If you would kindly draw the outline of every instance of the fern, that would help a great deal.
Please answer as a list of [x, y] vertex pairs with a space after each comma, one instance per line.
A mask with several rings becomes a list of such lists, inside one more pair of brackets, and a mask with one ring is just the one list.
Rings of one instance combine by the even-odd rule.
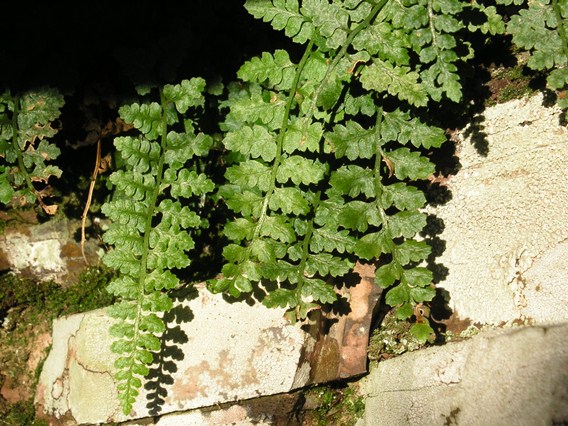
[[48, 184], [51, 177], [60, 177], [62, 172], [58, 167], [47, 162], [56, 159], [60, 154], [59, 148], [48, 140], [57, 133], [58, 129], [53, 127], [53, 123], [60, 116], [60, 110], [64, 104], [63, 96], [53, 89], [45, 88], [18, 95], [12, 95], [8, 91], [0, 96], [0, 155], [4, 160], [0, 168], [0, 200], [3, 204], [24, 205], [37, 202], [46, 213], [52, 215], [57, 212], [57, 205], [47, 205], [44, 200], [51, 196], [51, 189]]
[[[290, 320], [304, 319], [310, 311], [338, 299], [334, 286], [352, 269], [355, 260], [380, 261], [375, 282], [387, 290], [386, 302], [397, 309], [398, 318], [410, 318], [416, 304], [431, 301], [435, 294], [431, 272], [420, 264], [431, 254], [428, 244], [415, 238], [427, 222], [421, 210], [427, 200], [418, 185], [436, 170], [423, 151], [441, 146], [447, 140], [443, 131], [420, 118], [417, 110], [445, 97], [457, 102], [462, 97], [457, 64], [472, 58], [471, 49], [457, 35], [467, 27], [459, 18], [466, 7], [483, 13], [487, 21], [470, 24], [469, 30], [495, 33], [503, 29], [501, 17], [491, 8], [456, 0], [425, 0], [364, 2], [359, 0], [341, 1], [294, 1], [248, 0], [245, 5], [248, 11], [306, 47], [300, 61], [295, 65], [285, 51], [267, 52], [245, 63], [237, 74], [244, 84], [233, 87], [224, 105], [227, 109], [224, 146], [235, 154], [235, 161], [226, 172], [227, 183], [219, 192], [237, 217], [225, 226], [224, 235], [232, 242], [225, 248], [222, 278], [209, 282], [210, 289], [237, 297], [264, 290], [263, 304], [287, 308]], [[420, 341], [427, 341], [433, 329], [423, 323], [414, 325], [413, 332]]]
[[[527, 3], [527, 7], [520, 10], [518, 14], [512, 16], [507, 25], [507, 32], [511, 34], [513, 42], [518, 47], [526, 50], [531, 54], [526, 65], [533, 70], [550, 70], [547, 76], [547, 83], [549, 88], [558, 92], [558, 105], [564, 110], [568, 110], [568, 98], [565, 93], [568, 86], [568, 37], [567, 33], [568, 5], [567, 0], [535, 0]], [[501, 0], [500, 3], [509, 4], [511, 0]], [[517, 0], [514, 4], [523, 4]]]
[[120, 402], [124, 413], [129, 415], [142, 383], [141, 379], [149, 373], [148, 367], [153, 361], [153, 354], [160, 350], [160, 336], [166, 329], [161, 315], [170, 310], [173, 304], [166, 292], [180, 285], [174, 270], [188, 267], [190, 261], [186, 253], [195, 246], [189, 231], [202, 225], [202, 219], [181, 200], [198, 198], [213, 189], [213, 183], [195, 168], [196, 157], [207, 154], [213, 139], [201, 133], [196, 134], [194, 119], [186, 113], [204, 106], [204, 80], [195, 78], [176, 85], [166, 85], [160, 91], [160, 102], [135, 103], [120, 109], [120, 116], [139, 131], [139, 136], [123, 136], [115, 139], [115, 146], [124, 168], [111, 174], [110, 179], [116, 188], [114, 199], [104, 204], [101, 211], [113, 221], [102, 239], [115, 248], [103, 257], [103, 262], [121, 273], [108, 287], [108, 291], [122, 300], [109, 309], [109, 314], [118, 320], [109, 330], [116, 338], [111, 349], [119, 355], [115, 363]]

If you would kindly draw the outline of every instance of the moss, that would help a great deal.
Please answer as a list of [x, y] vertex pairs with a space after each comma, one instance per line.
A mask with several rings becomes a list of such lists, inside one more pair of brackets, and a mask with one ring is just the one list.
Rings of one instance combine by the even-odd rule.
[[487, 85], [491, 93], [490, 97], [487, 101], [486, 106], [492, 106], [510, 101], [510, 100], [519, 99], [533, 93], [543, 85], [539, 81], [543, 79], [543, 74], [532, 70], [528, 69], [526, 65], [527, 58], [521, 54], [516, 54], [517, 61], [515, 65], [510, 67], [501, 67], [490, 70], [491, 74], [491, 79]]
[[105, 289], [114, 275], [109, 269], [101, 267], [91, 267], [82, 272], [77, 283], [65, 289], [53, 282], [37, 282], [8, 273], [0, 277], [0, 318], [4, 318], [10, 309], [15, 308], [25, 309], [50, 318], [54, 318], [58, 316], [87, 311], [110, 305], [114, 302], [114, 298]]
[[[11, 274], [5, 274], [0, 277], [0, 362], [2, 369], [0, 380], [9, 379], [11, 383], [20, 387], [24, 394], [30, 397], [34, 394], [44, 360], [49, 352], [49, 347], [43, 351], [37, 367], [32, 372], [28, 361], [32, 353], [37, 347], [38, 340], [46, 333], [51, 333], [52, 321], [55, 317], [91, 310], [110, 305], [115, 299], [106, 291], [106, 287], [114, 275], [109, 269], [98, 267], [90, 267], [82, 273], [77, 283], [66, 288], [52, 282], [40, 283]], [[0, 399], [0, 424], [15, 425], [46, 425], [47, 423], [36, 421], [32, 402], [21, 401], [11, 405]]]
[[306, 391], [305, 395], [307, 409], [304, 414], [302, 424], [313, 426], [350, 426], [356, 423], [356, 420], [363, 415], [365, 405], [363, 396], [359, 394], [355, 384], [348, 385], [342, 384], [338, 386], [331, 385], [317, 386]]
[[1, 422], [2, 425], [13, 426], [48, 426], [48, 422], [44, 420], [37, 420], [35, 417], [35, 408], [32, 400], [13, 404], [8, 411], [4, 413]]
[[380, 328], [374, 330], [370, 338], [368, 349], [368, 356], [371, 361], [377, 361], [394, 357], [402, 354], [406, 352], [415, 351], [426, 346], [420, 343], [411, 335], [410, 330], [412, 323], [407, 320], [398, 320], [390, 311], [385, 317]]

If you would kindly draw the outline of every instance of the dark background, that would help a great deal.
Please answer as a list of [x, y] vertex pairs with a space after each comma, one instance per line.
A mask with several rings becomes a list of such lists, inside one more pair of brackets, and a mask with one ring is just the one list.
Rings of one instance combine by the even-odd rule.
[[63, 3], [54, 1], [48, 2], [5, 2], [2, 6], [0, 30], [0, 83], [3, 90], [20, 91], [43, 85], [57, 86], [65, 95], [88, 85], [104, 83], [118, 92], [132, 90], [133, 84], [148, 83], [173, 83], [185, 78], [200, 76], [206, 78], [218, 77], [233, 79], [237, 69], [247, 59], [265, 50], [271, 50], [289, 44], [284, 35], [248, 14], [244, 7], [244, 0], [196, 0], [177, 2], [169, 1], [107, 1]]

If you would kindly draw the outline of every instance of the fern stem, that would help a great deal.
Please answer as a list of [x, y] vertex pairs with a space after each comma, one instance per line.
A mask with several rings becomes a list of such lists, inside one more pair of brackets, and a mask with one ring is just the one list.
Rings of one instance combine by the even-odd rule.
[[377, 107], [377, 117], [375, 125], [376, 139], [376, 147], [374, 173], [375, 201], [381, 216], [383, 228], [385, 228], [387, 224], [387, 216], [385, 211], [380, 202], [383, 189], [381, 174], [381, 162], [384, 154], [380, 143], [380, 136], [383, 118], [383, 107]]
[[[161, 148], [156, 171], [156, 181], [152, 191], [149, 196], [145, 219], [143, 246], [142, 255], [140, 261], [140, 269], [138, 277], [138, 293], [135, 298], [136, 308], [136, 316], [134, 320], [134, 334], [132, 340], [137, 343], [141, 335], [140, 324], [142, 317], [142, 306], [146, 295], [145, 288], [145, 283], [148, 272], [148, 268], [147, 263], [150, 250], [150, 234], [157, 201], [160, 191], [165, 159], [164, 153], [166, 149], [167, 133], [167, 123], [164, 112], [166, 105], [166, 101], [161, 89], [160, 91], [161, 103], [162, 107], [161, 126]], [[129, 368], [128, 382], [127, 389], [131, 388], [130, 381], [133, 376], [132, 368], [136, 364], [132, 362]], [[134, 354], [137, 349], [136, 343], [128, 357], [134, 360]]]
[[[301, 294], [304, 283], [305, 272], [307, 259], [309, 254], [309, 246], [314, 229], [314, 217], [313, 215], [308, 224], [307, 232], [304, 236], [302, 243], [302, 256], [298, 267], [298, 271], [296, 293], [299, 302], [301, 302]], [[312, 206], [312, 212], [315, 213], [318, 207], [321, 200], [321, 195], [322, 191], [320, 189], [316, 194]]]
[[278, 170], [278, 168], [282, 160], [283, 144], [284, 138], [288, 127], [290, 114], [295, 97], [296, 92], [303, 69], [312, 51], [314, 41], [310, 40], [300, 61], [297, 68], [287, 101], [283, 118], [277, 139], [277, 146], [276, 155], [272, 167], [269, 187], [265, 195], [261, 211], [253, 237], [253, 239], [258, 238], [263, 223], [267, 215], [269, 201], [275, 189], [276, 183], [276, 177]]

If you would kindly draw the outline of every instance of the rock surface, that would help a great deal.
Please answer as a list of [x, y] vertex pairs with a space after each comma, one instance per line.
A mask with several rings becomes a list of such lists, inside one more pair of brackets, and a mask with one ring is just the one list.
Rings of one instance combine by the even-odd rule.
[[[367, 395], [365, 416], [357, 426], [403, 425], [455, 425], [530, 426], [568, 424], [568, 252], [568, 130], [560, 124], [560, 109], [543, 106], [542, 94], [488, 108], [482, 118], [459, 135], [459, 161], [462, 167], [447, 183], [453, 197], [445, 205], [427, 208], [429, 212], [443, 221], [443, 231], [439, 236], [446, 247], [436, 261], [449, 272], [437, 285], [448, 292], [453, 324], [461, 318], [467, 323], [485, 324], [484, 331], [470, 339], [410, 353], [382, 362], [363, 380], [362, 387]], [[509, 325], [516, 323], [532, 325], [494, 329], [498, 325]], [[487, 151], [486, 157], [477, 152], [481, 146]]]
[[[6, 226], [0, 238], [0, 271], [10, 270], [22, 276], [32, 278], [37, 281], [47, 281], [51, 280], [65, 285], [74, 282], [86, 266], [81, 250], [80, 243], [75, 237], [80, 231], [80, 221], [61, 219], [53, 219], [42, 224], [32, 223], [28, 225]], [[87, 240], [86, 247], [86, 254], [91, 262], [98, 258], [96, 254], [97, 244], [92, 240]]]
[[[428, 208], [428, 212], [443, 220], [444, 230], [439, 236], [445, 244], [445, 250], [435, 261], [443, 266], [449, 273], [438, 285], [448, 291], [450, 298], [449, 305], [459, 317], [475, 323], [492, 324], [522, 320], [540, 322], [565, 318], [568, 311], [568, 298], [565, 284], [568, 280], [568, 242], [568, 161], [568, 129], [560, 124], [560, 109], [543, 106], [543, 97], [539, 94], [531, 97], [513, 101], [487, 109], [477, 123], [458, 135], [460, 171], [449, 179], [448, 187], [453, 197], [446, 205]], [[486, 157], [478, 153], [480, 145], [485, 145]]]
[[365, 416], [357, 426], [416, 425], [441, 426], [445, 425], [544, 426], [568, 423], [568, 323], [546, 326], [522, 327], [482, 333], [468, 340], [406, 354], [380, 363], [364, 380], [363, 388], [367, 393]]
[[[111, 338], [107, 332], [113, 320], [106, 315], [104, 309], [57, 319], [54, 324], [52, 349], [43, 367], [36, 394], [36, 401], [42, 416], [61, 424], [86, 424], [144, 419], [175, 412], [180, 412], [287, 392], [311, 384], [360, 375], [367, 372], [366, 351], [372, 311], [379, 295], [370, 277], [366, 276], [364, 267], [360, 272], [363, 280], [357, 285], [345, 290], [354, 303], [352, 311], [332, 320], [322, 315], [309, 328], [292, 325], [285, 320], [281, 309], [269, 309], [259, 304], [228, 303], [221, 295], [214, 295], [202, 286], [190, 297], [178, 303], [169, 314], [169, 327], [163, 337], [164, 349], [159, 355], [159, 362], [153, 366], [130, 416], [124, 416], [120, 411], [113, 377], [115, 356], [110, 350]], [[187, 413], [188, 418], [216, 418], [211, 414]], [[240, 415], [248, 411], [241, 405]]]

